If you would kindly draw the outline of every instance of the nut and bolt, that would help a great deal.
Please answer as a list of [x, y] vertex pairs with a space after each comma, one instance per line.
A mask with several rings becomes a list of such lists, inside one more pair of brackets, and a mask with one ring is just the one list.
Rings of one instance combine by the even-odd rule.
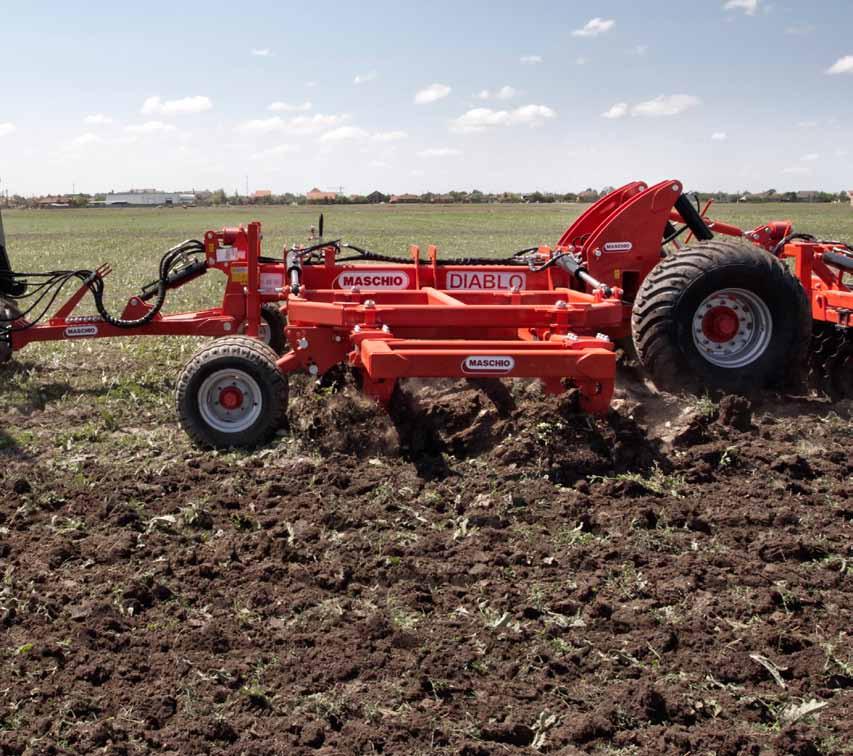
[[564, 300], [558, 300], [555, 304], [555, 308], [562, 310], [567, 309], [568, 306], [566, 301]]
[[318, 375], [319, 371], [319, 368], [314, 364], [310, 364], [308, 367], [308, 371], [310, 375], [314, 376]]
[[303, 337], [297, 340], [297, 348], [300, 350], [304, 350], [308, 348], [310, 342], [305, 338]]
[[371, 299], [368, 299], [364, 301], [363, 306], [365, 309], [372, 309], [376, 307], [375, 301]]

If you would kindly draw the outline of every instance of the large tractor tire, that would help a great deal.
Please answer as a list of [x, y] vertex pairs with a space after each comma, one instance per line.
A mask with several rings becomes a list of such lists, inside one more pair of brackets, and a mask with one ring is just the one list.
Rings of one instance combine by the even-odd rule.
[[193, 441], [201, 446], [220, 448], [238, 447], [251, 448], [267, 442], [284, 423], [288, 394], [288, 382], [276, 366], [277, 355], [267, 346], [257, 340], [244, 336], [235, 336], [215, 340], [195, 353], [180, 375], [176, 391], [176, 401], [180, 425]]
[[802, 286], [782, 262], [754, 246], [738, 242], [708, 241], [679, 251], [663, 260], [647, 277], [641, 286], [633, 306], [632, 325], [633, 340], [641, 363], [656, 385], [667, 390], [716, 390], [745, 393], [797, 379], [809, 346], [811, 331], [810, 307]]

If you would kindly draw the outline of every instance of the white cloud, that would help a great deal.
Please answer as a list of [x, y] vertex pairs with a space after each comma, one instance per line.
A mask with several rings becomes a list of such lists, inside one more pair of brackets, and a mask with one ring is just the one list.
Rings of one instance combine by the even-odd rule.
[[510, 111], [506, 110], [495, 110], [488, 108], [473, 108], [452, 121], [450, 127], [452, 131], [467, 133], [479, 132], [491, 127], [520, 125], [539, 126], [549, 119], [556, 117], [556, 112], [547, 106], [530, 104]]
[[347, 114], [322, 114], [318, 113], [310, 116], [304, 115], [291, 118], [286, 120], [279, 116], [272, 116], [268, 118], [250, 120], [240, 124], [236, 129], [241, 132], [259, 134], [287, 131], [297, 134], [308, 134], [339, 126], [351, 117]]
[[801, 121], [796, 124], [800, 128], [806, 128], [808, 129], [815, 128], [819, 125], [817, 120], [808, 120], [806, 121]]
[[378, 75], [376, 71], [371, 71], [365, 74], [357, 74], [354, 78], [353, 84], [358, 85], [376, 80]]
[[584, 65], [588, 62], [587, 58], [583, 57], [584, 56], [580, 56], [576, 58], [575, 63], [578, 65]]
[[84, 123], [88, 125], [109, 125], [114, 122], [112, 118], [101, 113], [89, 115], [84, 118]]
[[190, 114], [195, 114], [211, 110], [213, 106], [211, 99], [205, 96], [193, 96], [180, 99], [163, 101], [159, 96], [153, 96], [146, 99], [141, 109], [142, 115], [153, 115], [168, 116]]
[[508, 85], [506, 85], [495, 91], [492, 91], [487, 89], [481, 90], [476, 96], [478, 99], [485, 100], [491, 99], [504, 100], [512, 99], [520, 94], [518, 90]]
[[238, 126], [238, 130], [248, 133], [268, 133], [284, 129], [285, 122], [281, 117], [277, 116], [272, 117], [263, 119], [256, 119], [244, 122]]
[[271, 102], [267, 109], [273, 112], [306, 112], [311, 110], [313, 106], [310, 101], [306, 101], [300, 104], [291, 104], [280, 101]]
[[725, 141], [729, 138], [726, 132], [719, 131], [712, 133], [711, 138], [712, 141]]
[[723, 6], [725, 10], [742, 10], [746, 15], [755, 16], [759, 7], [759, 0], [727, 0]]
[[420, 151], [416, 154], [422, 158], [438, 158], [459, 156], [462, 155], [462, 151], [454, 148], [443, 147], [441, 148], [432, 148]]
[[391, 130], [393, 131], [377, 132], [371, 135], [372, 140], [385, 143], [403, 140], [408, 138], [408, 132], [401, 130]]
[[291, 119], [286, 125], [289, 130], [295, 133], [300, 133], [307, 134], [338, 126], [349, 120], [351, 116], [345, 113], [341, 114], [324, 114], [318, 113], [311, 116], [297, 116]]
[[783, 169], [783, 174], [802, 175], [807, 174], [811, 172], [810, 169], [805, 166], [790, 166]]
[[435, 102], [448, 96], [452, 90], [450, 86], [439, 83], [434, 83], [429, 86], [417, 92], [414, 98], [414, 104], [427, 104]]
[[391, 166], [388, 163], [380, 160], [373, 160], [368, 163], [369, 167], [376, 168], [386, 168]]
[[617, 119], [625, 117], [629, 111], [629, 107], [628, 103], [620, 102], [622, 103], [617, 103], [612, 106], [606, 112], [602, 113], [602, 117], [609, 119]]
[[343, 126], [324, 133], [318, 140], [323, 143], [348, 141], [358, 139], [362, 139], [368, 136], [368, 132], [358, 127], [352, 126]]
[[99, 143], [103, 141], [102, 137], [91, 132], [87, 132], [77, 137], [72, 140], [72, 145], [77, 146], [82, 146]]
[[638, 56], [645, 56], [649, 50], [649, 46], [646, 44], [638, 44], [632, 49], [632, 53]]
[[273, 55], [273, 54], [269, 48], [263, 48], [259, 49], [251, 49], [251, 56], [262, 57], [269, 57]]
[[583, 27], [572, 32], [572, 36], [579, 37], [594, 37], [607, 32], [615, 25], [615, 20], [611, 19], [603, 19], [599, 17], [595, 17], [586, 23]]
[[160, 121], [150, 121], [143, 124], [125, 126], [125, 130], [129, 133], [141, 134], [162, 133], [176, 131], [176, 127], [170, 124], [167, 124]]
[[819, 160], [820, 156], [818, 153], [809, 153], [804, 155], [799, 159], [803, 162], [813, 162]]
[[281, 144], [271, 148], [252, 154], [252, 159], [258, 160], [259, 159], [272, 158], [284, 155], [297, 153], [301, 150], [297, 145], [287, 144]]
[[826, 72], [828, 74], [833, 75], [853, 73], [853, 55], [847, 55], [836, 61]]
[[525, 55], [520, 58], [520, 62], [524, 65], [534, 65], [539, 64], [543, 62], [543, 58], [538, 55]]
[[701, 104], [700, 98], [690, 95], [682, 94], [668, 95], [661, 95], [654, 99], [640, 103], [632, 108], [632, 115], [656, 117], [678, 115], [691, 108]]
[[0, 123], [0, 137], [6, 136], [16, 131], [16, 125], [10, 122], [6, 122], [4, 123]]

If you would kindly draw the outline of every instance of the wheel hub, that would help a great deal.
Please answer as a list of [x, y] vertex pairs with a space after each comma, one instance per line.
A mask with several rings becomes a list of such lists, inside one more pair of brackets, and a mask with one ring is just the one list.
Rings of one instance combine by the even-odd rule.
[[219, 401], [220, 405], [228, 411], [237, 409], [243, 404], [243, 395], [241, 391], [235, 387], [225, 387], [220, 392]]
[[215, 371], [204, 380], [199, 390], [198, 399], [199, 411], [205, 422], [217, 431], [231, 433], [238, 433], [251, 427], [258, 419], [262, 410], [263, 399], [260, 386], [255, 378], [247, 372], [235, 368]]
[[721, 305], [711, 308], [705, 315], [702, 322], [702, 329], [705, 336], [710, 340], [717, 343], [723, 343], [731, 340], [738, 332], [740, 328], [740, 322], [736, 311], [728, 306]]
[[701, 356], [713, 365], [731, 369], [743, 367], [755, 361], [767, 350], [772, 334], [772, 317], [766, 303], [756, 294], [749, 290], [732, 288], [719, 290], [708, 296], [701, 302], [694, 315], [692, 331], [694, 344]]

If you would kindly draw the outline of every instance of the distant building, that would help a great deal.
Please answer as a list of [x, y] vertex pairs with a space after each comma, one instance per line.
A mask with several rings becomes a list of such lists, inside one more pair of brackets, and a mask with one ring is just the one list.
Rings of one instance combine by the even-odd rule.
[[388, 197], [376, 189], [365, 197], [368, 203], [376, 204], [381, 203], [387, 201]]
[[195, 203], [195, 195], [191, 193], [185, 193], [165, 192], [153, 190], [132, 190], [124, 193], [110, 193], [105, 195], [104, 204], [108, 206], [149, 206], [153, 207], [160, 206], [191, 205]]
[[306, 198], [309, 203], [327, 203], [336, 201], [338, 194], [335, 192], [324, 192], [315, 187], [306, 194]]
[[389, 203], [393, 204], [404, 203], [416, 203], [420, 201], [420, 196], [413, 194], [403, 194], [399, 195], [392, 195], [389, 200]]
[[797, 191], [797, 201], [806, 201], [810, 202], [815, 201], [818, 197], [818, 191]]
[[36, 203], [38, 208], [45, 209], [60, 209], [70, 207], [72, 199], [70, 196], [46, 196], [38, 199]]
[[272, 190], [265, 189], [261, 189], [256, 191], [251, 195], [251, 199], [256, 200], [263, 199], [267, 199], [272, 197]]

